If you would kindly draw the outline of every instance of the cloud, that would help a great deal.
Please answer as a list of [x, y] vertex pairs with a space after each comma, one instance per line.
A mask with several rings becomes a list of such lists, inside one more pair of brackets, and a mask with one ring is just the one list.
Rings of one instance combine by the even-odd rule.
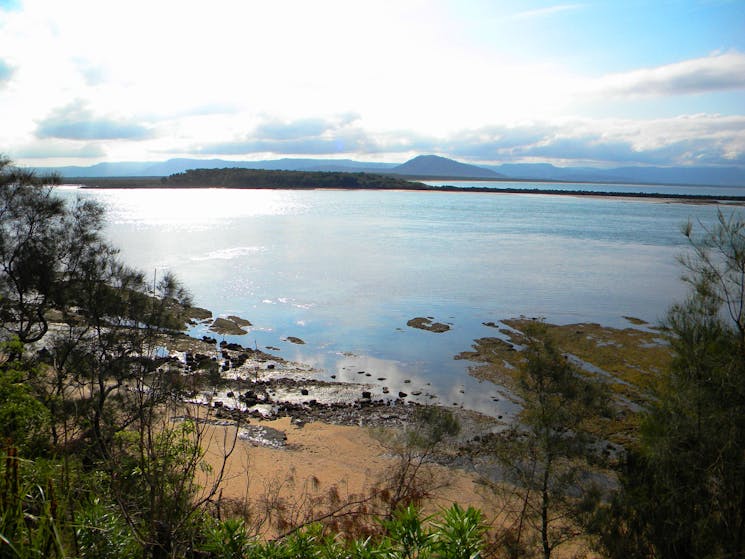
[[349, 113], [328, 118], [308, 118], [287, 121], [273, 118], [267, 118], [256, 126], [250, 133], [231, 141], [215, 142], [201, 146], [197, 149], [198, 153], [216, 155], [232, 155], [258, 153], [325, 155], [348, 153], [372, 152], [377, 151], [374, 140], [368, 134], [355, 124], [358, 118], [356, 114]]
[[14, 72], [14, 68], [4, 61], [5, 60], [0, 59], [0, 86], [6, 82], [10, 80]]
[[729, 52], [684, 61], [667, 65], [605, 76], [592, 84], [591, 88], [598, 94], [619, 97], [635, 97], [700, 94], [712, 92], [745, 89], [745, 53]]
[[15, 159], [25, 158], [30, 159], [69, 158], [83, 159], [104, 157], [106, 153], [98, 143], [88, 143], [81, 145], [77, 142], [54, 140], [39, 140], [23, 145], [11, 150], [11, 156]]
[[436, 153], [476, 163], [525, 162], [544, 161], [562, 165], [608, 166], [625, 164], [670, 166], [683, 165], [741, 165], [745, 159], [745, 116], [725, 116], [713, 114], [700, 114], [657, 120], [611, 119], [596, 120], [575, 118], [559, 121], [529, 122], [508, 126], [488, 126], [457, 131], [445, 137], [423, 136], [412, 132], [400, 131], [393, 135], [373, 136], [378, 151], [388, 154], [413, 153]]
[[105, 83], [109, 76], [107, 70], [101, 65], [93, 63], [82, 58], [78, 57], [73, 62], [82, 76], [87, 86], [97, 86]]
[[139, 140], [152, 137], [151, 131], [140, 124], [127, 120], [95, 116], [81, 99], [55, 110], [48, 116], [37, 124], [36, 134], [37, 138], [58, 138], [78, 140], [96, 140], [119, 139]]
[[373, 131], [362, 128], [361, 122], [349, 117], [301, 119], [294, 121], [267, 119], [242, 138], [227, 142], [216, 142], [199, 148], [198, 153], [214, 155], [237, 155], [262, 154], [323, 156], [342, 154], [353, 157], [375, 155], [397, 160], [419, 153], [436, 153], [477, 163], [545, 161], [563, 165], [618, 165], [623, 164], [668, 166], [698, 164], [725, 165], [742, 164], [745, 154], [745, 116], [726, 116], [714, 114], [699, 114], [663, 119], [644, 120], [630, 119], [571, 119], [517, 123], [511, 126], [495, 125], [459, 130], [446, 135], [429, 135], [411, 130]]
[[559, 13], [576, 10], [584, 7], [584, 4], [564, 4], [562, 5], [557, 5], [536, 9], [523, 11], [512, 15], [510, 19], [517, 20], [522, 20], [548, 17]]
[[657, 120], [611, 119], [598, 120], [577, 118], [558, 121], [527, 122], [510, 126], [488, 126], [460, 130], [444, 136], [427, 135], [411, 130], [376, 132], [364, 129], [356, 120], [342, 126], [343, 119], [304, 119], [286, 122], [268, 119], [243, 138], [201, 146], [196, 152], [211, 155], [238, 155], [263, 154], [325, 156], [343, 154], [350, 157], [381, 156], [397, 161], [422, 153], [436, 153], [476, 163], [543, 161], [564, 165], [614, 166], [623, 164], [672, 166], [681, 165], [741, 165], [745, 159], [745, 116], [729, 116], [701, 114]]
[[445, 151], [474, 161], [549, 161], [561, 164], [614, 165], [619, 164], [633, 164], [671, 166], [696, 164], [719, 165], [744, 164], [745, 151], [745, 116], [727, 116], [703, 114], [649, 121], [627, 120], [589, 120], [577, 119], [560, 123], [531, 123], [512, 128], [473, 130], [451, 136]]
[[254, 131], [255, 136], [264, 140], [293, 140], [317, 137], [327, 133], [332, 133], [351, 124], [359, 118], [356, 114], [349, 113], [331, 119], [315, 118], [309, 118], [286, 121], [275, 119], [268, 120], [259, 124]]

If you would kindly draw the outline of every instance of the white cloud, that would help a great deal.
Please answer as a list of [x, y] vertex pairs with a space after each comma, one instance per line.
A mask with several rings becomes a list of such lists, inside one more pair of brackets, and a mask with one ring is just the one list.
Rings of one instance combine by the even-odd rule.
[[[571, 61], [550, 57], [526, 63], [518, 53], [486, 46], [484, 37], [471, 36], [455, 2], [381, 0], [376, 2], [338, 0], [253, 2], [215, 0], [208, 6], [195, 0], [135, 0], [124, 2], [25, 0], [23, 8], [3, 13], [3, 47], [0, 69], [0, 149], [37, 158], [48, 145], [50, 157], [105, 157], [110, 160], [152, 160], [198, 154], [256, 159], [274, 156], [331, 156], [401, 160], [411, 155], [431, 152], [483, 161], [516, 160], [523, 158], [581, 158], [602, 163], [611, 157], [665, 160], [690, 161], [698, 154], [735, 161], [742, 156], [742, 133], [723, 117], [704, 113], [727, 109], [708, 103], [708, 93], [745, 89], [745, 54], [735, 50], [593, 79], [571, 71]], [[640, 119], [633, 108], [653, 97], [663, 102], [669, 97], [706, 100], [687, 112], [702, 113], [681, 119]], [[528, 20], [582, 11], [589, 17], [591, 4], [565, 3], [515, 13], [512, 18]], [[583, 117], [591, 108], [600, 119]], [[613, 113], [625, 118], [601, 118]]]
[[101, 140], [124, 139], [140, 140], [151, 136], [151, 131], [146, 127], [130, 120], [107, 116], [94, 115], [83, 100], [77, 100], [65, 106], [57, 109], [39, 122], [36, 131], [36, 136], [40, 138], [59, 138], [77, 140]]
[[727, 52], [683, 61], [658, 67], [641, 69], [625, 73], [606, 75], [590, 85], [590, 90], [600, 95], [608, 95], [616, 97], [637, 97], [698, 94], [712, 92], [734, 90], [745, 90], [745, 53], [735, 52]]

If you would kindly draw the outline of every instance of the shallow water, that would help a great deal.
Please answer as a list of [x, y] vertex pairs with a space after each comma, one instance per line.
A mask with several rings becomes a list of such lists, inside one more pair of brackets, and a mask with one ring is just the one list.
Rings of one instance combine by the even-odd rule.
[[[711, 224], [716, 215], [716, 206], [641, 200], [518, 194], [193, 189], [189, 190], [63, 190], [64, 195], [96, 197], [110, 209], [107, 234], [125, 261], [152, 274], [174, 271], [192, 293], [196, 304], [220, 314], [240, 315], [255, 324], [247, 336], [225, 338], [249, 346], [277, 346], [282, 357], [304, 361], [324, 370], [320, 377], [357, 381], [361, 370], [372, 374], [363, 380], [383, 383], [393, 391], [422, 392], [421, 400], [434, 393], [439, 401], [497, 414], [511, 412], [498, 388], [488, 383], [478, 383], [466, 374], [467, 362], [453, 360], [454, 355], [469, 348], [474, 338], [496, 334], [482, 323], [526, 314], [561, 323], [593, 321], [613, 326], [629, 326], [622, 316], [636, 316], [653, 323], [659, 320], [672, 302], [685, 294], [675, 257], [686, 247], [679, 227], [689, 219]], [[450, 332], [435, 334], [405, 326], [415, 316], [429, 316], [452, 325]], [[288, 335], [302, 338], [304, 346], [285, 341]]]

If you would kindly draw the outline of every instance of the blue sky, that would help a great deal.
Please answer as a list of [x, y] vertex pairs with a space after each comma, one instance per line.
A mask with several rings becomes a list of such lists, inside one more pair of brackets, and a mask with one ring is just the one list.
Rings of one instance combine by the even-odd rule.
[[177, 157], [218, 158], [252, 160], [285, 157], [350, 158], [373, 161], [403, 161], [420, 153], [434, 153], [475, 163], [547, 162], [559, 165], [745, 165], [745, 0], [592, 1], [406, 0], [277, 0], [270, 2], [228, 0], [134, 0], [116, 3], [85, 0], [0, 0], [0, 151], [23, 165], [85, 165], [105, 161], [153, 161]]

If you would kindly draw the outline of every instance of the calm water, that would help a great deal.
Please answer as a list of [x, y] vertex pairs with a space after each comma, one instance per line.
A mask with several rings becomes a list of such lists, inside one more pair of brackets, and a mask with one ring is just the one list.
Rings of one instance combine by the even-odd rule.
[[[63, 190], [66, 196], [78, 194], [98, 199], [110, 209], [107, 233], [125, 261], [150, 273], [172, 270], [192, 292], [196, 304], [220, 314], [236, 314], [251, 320], [255, 326], [248, 335], [229, 339], [250, 346], [277, 346], [281, 356], [314, 364], [340, 380], [361, 380], [356, 371], [367, 371], [395, 390], [437, 395], [439, 401], [494, 413], [509, 412], [491, 401], [499, 388], [472, 380], [466, 373], [467, 362], [453, 360], [453, 355], [470, 348], [473, 339], [497, 333], [481, 323], [525, 314], [563, 323], [594, 321], [613, 326], [628, 326], [622, 316], [631, 314], [653, 323], [662, 317], [670, 303], [684, 294], [675, 258], [685, 247], [679, 226], [689, 219], [710, 223], [716, 215], [716, 206], [646, 201], [510, 194], [331, 191], [230, 190]], [[426, 315], [453, 324], [450, 332], [437, 334], [406, 327], [407, 319]], [[283, 341], [289, 335], [306, 340], [303, 346]]]

